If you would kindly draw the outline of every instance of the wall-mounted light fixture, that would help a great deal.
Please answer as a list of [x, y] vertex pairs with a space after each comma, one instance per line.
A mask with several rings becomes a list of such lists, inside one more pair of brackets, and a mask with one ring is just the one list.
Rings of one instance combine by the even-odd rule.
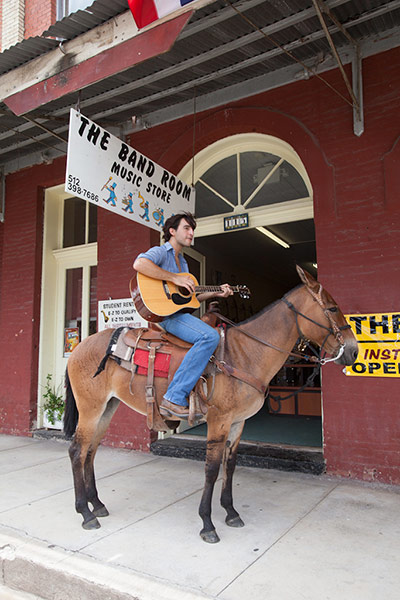
[[263, 227], [256, 227], [256, 229], [268, 237], [276, 243], [287, 249], [291, 246], [288, 244], [283, 240], [271, 232], [267, 229]]

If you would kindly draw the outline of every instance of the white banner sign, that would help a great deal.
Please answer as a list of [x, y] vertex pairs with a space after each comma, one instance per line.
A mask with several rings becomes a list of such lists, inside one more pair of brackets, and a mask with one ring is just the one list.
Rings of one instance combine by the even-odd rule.
[[162, 229], [167, 218], [179, 212], [194, 212], [195, 202], [195, 191], [193, 187], [183, 182], [175, 176], [73, 109], [71, 109], [68, 148], [66, 182], [66, 191], [74, 195], [127, 218], [157, 230]]
[[123, 299], [102, 300], [98, 302], [98, 332], [108, 328], [129, 327], [136, 328], [143, 327], [147, 327], [148, 323], [140, 316], [136, 309], [132, 300], [128, 298]]

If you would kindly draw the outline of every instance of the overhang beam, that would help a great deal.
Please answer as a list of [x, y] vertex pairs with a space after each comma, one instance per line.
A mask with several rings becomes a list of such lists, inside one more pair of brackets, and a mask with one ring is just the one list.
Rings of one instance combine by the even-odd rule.
[[[353, 131], [359, 137], [364, 131], [364, 126], [362, 98], [362, 81], [361, 56], [358, 43], [357, 43], [324, 3], [323, 0], [312, 0], [318, 17], [326, 37], [336, 61], [352, 101], [353, 109]], [[328, 15], [333, 22], [351, 43], [354, 49], [355, 57], [353, 61], [352, 80], [352, 84], [350, 83], [330, 32], [323, 17], [323, 12]]]
[[26, 113], [72, 92], [82, 89], [103, 79], [121, 72], [152, 57], [159, 55], [169, 50], [192, 15], [193, 11], [183, 14], [154, 28], [144, 31], [138, 35], [82, 62], [18, 92], [4, 99], [4, 103], [18, 116]]
[[98, 54], [114, 47], [138, 35], [138, 29], [129, 10], [122, 14], [69, 41], [61, 42], [58, 47], [39, 56], [23, 64], [0, 76], [0, 101], [8, 97], [60, 73], [64, 70], [77, 65]]
[[[23, 64], [0, 76], [0, 100], [56, 75], [93, 57], [117, 46], [136, 36], [141, 35], [156, 27], [185, 14], [189, 13], [188, 19], [193, 14], [194, 10], [191, 4], [186, 4], [179, 9], [157, 20], [139, 31], [136, 25], [130, 10], [116, 16], [104, 23], [70, 40], [61, 42], [58, 47], [39, 56]], [[195, 8], [197, 10], [215, 1], [216, 0], [197, 0]], [[255, 2], [260, 0], [251, 0]]]

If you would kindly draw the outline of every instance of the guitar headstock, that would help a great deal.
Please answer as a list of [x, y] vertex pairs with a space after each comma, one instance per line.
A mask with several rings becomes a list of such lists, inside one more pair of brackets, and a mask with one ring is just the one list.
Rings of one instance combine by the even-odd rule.
[[239, 295], [242, 299], [249, 299], [251, 295], [251, 293], [248, 287], [244, 285], [238, 285], [237, 287]]

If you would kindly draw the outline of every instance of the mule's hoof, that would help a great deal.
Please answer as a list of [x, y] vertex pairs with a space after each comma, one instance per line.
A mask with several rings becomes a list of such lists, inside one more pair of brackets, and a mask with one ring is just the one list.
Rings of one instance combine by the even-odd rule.
[[93, 509], [93, 514], [97, 517], [105, 517], [109, 516], [109, 512], [105, 506], [101, 507], [100, 507], [94, 510]]
[[94, 518], [82, 523], [82, 527], [86, 530], [92, 530], [100, 528], [101, 526], [99, 522], [95, 516]]
[[231, 527], [234, 527], [239, 528], [244, 526], [245, 525], [240, 516], [236, 516], [238, 517], [228, 518], [228, 516], [225, 520], [226, 524]]
[[213, 531], [202, 531], [201, 530], [200, 535], [203, 540], [204, 541], [208, 543], [217, 543], [221, 540], [220, 539], [215, 530], [211, 530]]

